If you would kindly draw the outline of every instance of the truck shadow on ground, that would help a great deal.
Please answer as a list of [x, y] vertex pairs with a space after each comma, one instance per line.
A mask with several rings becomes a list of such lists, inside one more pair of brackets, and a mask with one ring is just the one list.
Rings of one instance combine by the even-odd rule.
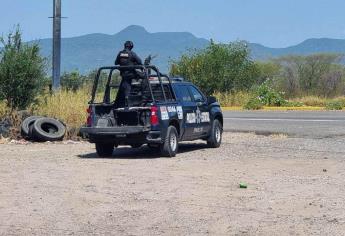
[[[97, 152], [84, 154], [82, 155], [78, 155], [79, 158], [88, 159], [94, 159], [92, 158], [99, 159], [133, 159], [146, 159], [165, 158], [160, 155], [159, 149], [158, 151], [151, 149], [145, 145], [139, 148], [121, 147], [115, 148], [115, 149], [112, 156], [106, 157], [98, 157]], [[178, 154], [186, 153], [194, 151], [199, 150], [207, 149], [208, 148], [206, 144], [204, 143], [181, 143], [183, 144], [179, 144], [179, 149]]]

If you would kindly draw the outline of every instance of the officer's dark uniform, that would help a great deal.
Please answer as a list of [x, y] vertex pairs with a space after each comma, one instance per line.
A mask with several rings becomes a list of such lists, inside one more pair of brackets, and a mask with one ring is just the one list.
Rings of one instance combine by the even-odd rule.
[[[129, 95], [131, 90], [131, 85], [132, 79], [134, 79], [138, 77], [137, 72], [133, 69], [123, 69], [119, 71], [122, 78], [122, 79], [117, 99], [117, 106], [119, 107], [123, 107], [125, 106], [125, 102]], [[119, 52], [115, 61], [115, 65], [125, 66], [142, 65], [142, 62], [135, 52], [131, 51], [133, 47], [133, 43], [129, 41], [128, 40], [125, 44], [125, 49]]]

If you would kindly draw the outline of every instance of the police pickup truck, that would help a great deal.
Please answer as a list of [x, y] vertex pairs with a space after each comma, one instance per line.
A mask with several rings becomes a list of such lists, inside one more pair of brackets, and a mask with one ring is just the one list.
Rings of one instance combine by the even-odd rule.
[[[146, 143], [151, 149], [160, 150], [163, 156], [172, 157], [177, 154], [179, 142], [201, 139], [207, 141], [207, 145], [212, 148], [218, 148], [222, 140], [223, 115], [220, 106], [215, 97], [206, 97], [195, 85], [180, 78], [170, 78], [166, 75], [161, 74], [155, 66], [130, 66], [131, 69], [140, 70], [143, 75], [140, 79], [132, 82], [131, 93], [124, 107], [118, 107], [116, 93], [119, 87], [117, 82], [120, 78], [116, 71], [130, 68], [117, 66], [99, 68], [94, 82], [91, 101], [89, 103], [87, 123], [81, 130], [88, 138], [91, 143], [95, 143], [97, 154], [102, 157], [112, 155], [114, 148], [120, 145], [129, 145], [136, 149]], [[142, 85], [145, 81], [147, 85], [145, 90]]]

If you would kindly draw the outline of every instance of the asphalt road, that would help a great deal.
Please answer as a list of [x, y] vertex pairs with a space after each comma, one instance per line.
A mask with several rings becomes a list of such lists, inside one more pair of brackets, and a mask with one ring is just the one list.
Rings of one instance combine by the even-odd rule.
[[290, 135], [288, 136], [300, 137], [323, 138], [345, 136], [345, 112], [339, 111], [263, 111], [224, 111], [224, 131], [249, 132], [253, 132], [259, 134], [269, 134], [280, 133]]

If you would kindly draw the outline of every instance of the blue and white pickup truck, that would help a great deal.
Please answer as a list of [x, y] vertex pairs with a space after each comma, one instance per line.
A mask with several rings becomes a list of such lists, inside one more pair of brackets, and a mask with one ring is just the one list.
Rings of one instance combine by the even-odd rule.
[[[89, 141], [96, 144], [96, 149], [99, 156], [111, 156], [115, 147], [122, 145], [130, 145], [134, 148], [147, 144], [150, 148], [160, 150], [163, 156], [171, 157], [175, 156], [178, 151], [178, 144], [183, 141], [188, 141], [200, 139], [205, 140], [210, 148], [218, 148], [222, 142], [223, 120], [223, 116], [220, 106], [215, 97], [206, 97], [195, 85], [180, 78], [169, 78], [169, 76], [161, 74], [155, 66], [134, 66], [130, 67], [141, 71], [145, 76], [138, 80], [132, 81], [132, 90], [125, 107], [117, 107], [116, 98], [111, 98], [120, 86], [112, 83], [119, 78], [115, 71], [125, 67], [113, 66], [100, 68], [96, 76], [92, 93], [92, 98], [89, 103], [87, 125], [80, 130], [88, 137]], [[145, 92], [142, 85], [144, 80], [148, 81]], [[96, 102], [96, 97], [102, 97], [101, 102]], [[103, 83], [100, 82], [100, 77], [105, 78]], [[99, 84], [103, 84], [103, 88], [99, 88]]]

